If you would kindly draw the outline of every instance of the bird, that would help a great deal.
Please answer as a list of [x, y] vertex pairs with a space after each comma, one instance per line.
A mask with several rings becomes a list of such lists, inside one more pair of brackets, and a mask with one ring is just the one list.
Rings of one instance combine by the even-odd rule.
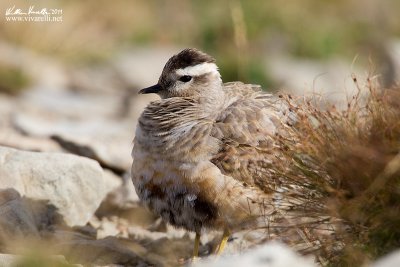
[[261, 86], [239, 82], [223, 83], [216, 61], [213, 57], [195, 48], [187, 48], [172, 56], [166, 63], [156, 84], [138, 91], [142, 94], [156, 93], [161, 99], [152, 102], [146, 107], [139, 118], [133, 143], [132, 156], [133, 160], [131, 172], [133, 184], [140, 199], [147, 207], [169, 224], [196, 233], [192, 257], [198, 256], [201, 233], [206, 229], [218, 230], [223, 232], [216, 254], [222, 253], [231, 234], [235, 232], [262, 224], [271, 224], [289, 205], [289, 201], [282, 198], [282, 190], [276, 190], [280, 182], [268, 178], [268, 169], [274, 157], [274, 149], [277, 145], [276, 136], [284, 132], [290, 121], [286, 106], [281, 99], [262, 90]]

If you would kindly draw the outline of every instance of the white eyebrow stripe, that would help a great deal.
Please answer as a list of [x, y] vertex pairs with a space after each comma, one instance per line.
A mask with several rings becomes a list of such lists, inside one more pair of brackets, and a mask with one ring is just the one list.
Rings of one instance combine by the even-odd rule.
[[178, 69], [177, 68], [176, 73], [181, 76], [185, 75], [194, 76], [199, 76], [207, 73], [214, 72], [218, 72], [218, 68], [216, 64], [214, 63], [210, 63], [207, 62], [193, 66], [190, 66], [182, 69]]

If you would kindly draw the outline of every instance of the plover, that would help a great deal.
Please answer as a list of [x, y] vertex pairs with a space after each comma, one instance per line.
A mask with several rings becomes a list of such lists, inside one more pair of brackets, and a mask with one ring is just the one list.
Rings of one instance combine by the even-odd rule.
[[203, 229], [217, 229], [223, 231], [223, 237], [216, 253], [220, 253], [224, 248], [229, 236], [232, 232], [258, 224], [261, 218], [272, 218], [281, 202], [277, 193], [266, 189], [266, 171], [274, 144], [274, 137], [284, 126], [285, 116], [278, 98], [263, 92], [259, 86], [239, 82], [223, 83], [215, 61], [212, 57], [196, 49], [185, 49], [168, 60], [156, 85], [140, 90], [141, 94], [157, 93], [162, 99], [150, 103], [140, 117], [136, 131], [133, 150], [132, 180], [141, 201], [168, 223], [196, 233], [194, 256], [198, 254], [200, 234]]

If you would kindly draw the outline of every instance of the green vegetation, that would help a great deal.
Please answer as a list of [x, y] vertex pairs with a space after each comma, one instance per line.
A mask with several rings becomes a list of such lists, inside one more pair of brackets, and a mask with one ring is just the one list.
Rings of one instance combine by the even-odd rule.
[[26, 86], [29, 84], [29, 78], [24, 74], [22, 70], [16, 67], [4, 66], [0, 65], [0, 92], [6, 93], [9, 94], [17, 94], [27, 87]]

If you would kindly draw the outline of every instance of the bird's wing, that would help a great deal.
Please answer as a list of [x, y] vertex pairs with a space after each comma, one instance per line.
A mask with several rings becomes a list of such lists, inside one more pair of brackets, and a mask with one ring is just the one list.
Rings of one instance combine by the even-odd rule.
[[226, 89], [230, 96], [231, 101], [215, 121], [212, 131], [213, 136], [220, 140], [220, 151], [211, 159], [212, 163], [218, 167], [224, 175], [229, 176], [242, 183], [244, 187], [255, 187], [262, 190], [269, 208], [272, 208], [273, 212], [269, 212], [268, 221], [269, 236], [291, 244], [295, 244], [297, 249], [305, 253], [320, 249], [322, 240], [328, 240], [333, 228], [329, 217], [319, 215], [314, 212], [315, 204], [308, 210], [309, 196], [313, 192], [308, 187], [293, 183], [280, 174], [272, 173], [271, 165], [280, 161], [278, 135], [285, 137], [287, 131], [284, 129], [297, 122], [290, 110], [281, 99], [258, 91], [254, 86], [235, 83], [227, 85]]
[[340, 239], [336, 239], [335, 230], [339, 224], [338, 220], [327, 215], [324, 208], [324, 202], [318, 202], [317, 192], [309, 181], [283, 173], [273, 173], [272, 164], [289, 165], [293, 162], [286, 162], [282, 157], [285, 149], [279, 145], [280, 136], [292, 140], [287, 127], [297, 127], [296, 118], [283, 100], [261, 92], [258, 87], [237, 83], [227, 84], [225, 90], [231, 99], [226, 108], [218, 117], [214, 124], [212, 131], [213, 135], [220, 140], [219, 152], [212, 158], [212, 162], [227, 176], [229, 176], [242, 183], [244, 187], [255, 187], [266, 193], [260, 198], [266, 198], [262, 202], [270, 212], [264, 216], [268, 233], [268, 239], [277, 239], [290, 245], [301, 253], [313, 253], [321, 259], [334, 256], [335, 249], [341, 245]]
[[[230, 101], [225, 109], [220, 113], [215, 122], [212, 131], [213, 136], [221, 141], [219, 151], [211, 160], [224, 174], [242, 182], [257, 186], [265, 191], [269, 191], [265, 186], [265, 179], [269, 170], [268, 165], [271, 161], [271, 157], [274, 157], [272, 148], [277, 145], [275, 141], [275, 136], [283, 131], [288, 119], [287, 108], [281, 100], [271, 95], [261, 92], [260, 86], [248, 85], [237, 83], [233, 83], [225, 84], [225, 90], [229, 97]], [[273, 183], [268, 183], [271, 187]]]

